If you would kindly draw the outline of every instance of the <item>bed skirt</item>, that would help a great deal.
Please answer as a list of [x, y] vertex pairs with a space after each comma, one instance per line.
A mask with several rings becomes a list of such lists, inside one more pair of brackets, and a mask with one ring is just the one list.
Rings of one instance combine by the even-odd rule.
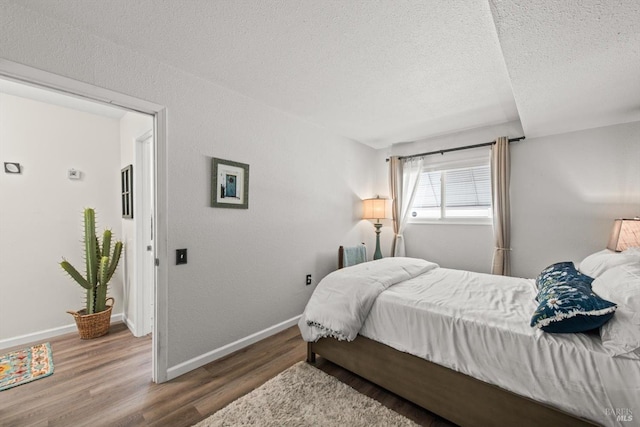
[[599, 425], [550, 406], [513, 393], [493, 385], [428, 361], [361, 336], [358, 336], [353, 342], [341, 341], [331, 338], [322, 338], [315, 342], [309, 342], [307, 349], [307, 361], [314, 364], [316, 354], [460, 426], [496, 426], [515, 425], [519, 427], [547, 425], [560, 426], [590, 426]]

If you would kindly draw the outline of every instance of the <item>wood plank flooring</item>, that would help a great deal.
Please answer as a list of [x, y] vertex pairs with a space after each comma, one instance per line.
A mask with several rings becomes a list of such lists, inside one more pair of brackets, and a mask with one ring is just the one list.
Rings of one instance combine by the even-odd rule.
[[[109, 335], [92, 340], [80, 340], [76, 333], [51, 339], [55, 369], [52, 376], [0, 392], [0, 427], [53, 426], [156, 426], [187, 427], [199, 422], [239, 397], [247, 393], [306, 357], [306, 346], [295, 326], [219, 360], [211, 363], [163, 384], [154, 384], [151, 380], [151, 337], [134, 338], [123, 323], [112, 325]], [[363, 393], [424, 426], [440, 427], [453, 425], [420, 408], [319, 357], [316, 366]]]

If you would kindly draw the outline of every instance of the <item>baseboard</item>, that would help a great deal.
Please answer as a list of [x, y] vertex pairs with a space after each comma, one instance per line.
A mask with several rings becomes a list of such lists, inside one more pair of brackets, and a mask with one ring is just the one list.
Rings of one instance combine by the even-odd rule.
[[275, 325], [236, 341], [224, 346], [181, 363], [172, 367], [167, 370], [167, 380], [171, 380], [177, 377], [223, 357], [288, 328], [297, 324], [301, 316], [301, 314], [290, 319]]
[[[72, 324], [36, 332], [19, 336], [6, 339], [0, 340], [0, 350], [26, 344], [36, 343], [62, 335], [75, 332], [77, 331], [76, 323], [72, 323]], [[111, 315], [111, 322], [115, 323], [123, 321], [123, 313]]]
[[131, 333], [136, 337], [137, 337], [136, 333], [136, 326], [135, 324], [129, 317], [123, 316], [123, 321]]

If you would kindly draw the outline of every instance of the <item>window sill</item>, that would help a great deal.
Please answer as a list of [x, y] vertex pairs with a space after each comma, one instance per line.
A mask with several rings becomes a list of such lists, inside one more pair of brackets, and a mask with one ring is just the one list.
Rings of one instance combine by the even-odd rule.
[[493, 224], [492, 219], [486, 218], [462, 218], [458, 219], [448, 218], [446, 219], [410, 219], [407, 224], [424, 225], [471, 225], [492, 226]]

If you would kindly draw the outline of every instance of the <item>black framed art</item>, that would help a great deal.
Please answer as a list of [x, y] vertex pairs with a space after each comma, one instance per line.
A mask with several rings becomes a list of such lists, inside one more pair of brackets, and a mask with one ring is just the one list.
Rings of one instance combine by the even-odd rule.
[[121, 170], [121, 188], [122, 210], [122, 218], [131, 219], [133, 218], [133, 168], [131, 164]]

